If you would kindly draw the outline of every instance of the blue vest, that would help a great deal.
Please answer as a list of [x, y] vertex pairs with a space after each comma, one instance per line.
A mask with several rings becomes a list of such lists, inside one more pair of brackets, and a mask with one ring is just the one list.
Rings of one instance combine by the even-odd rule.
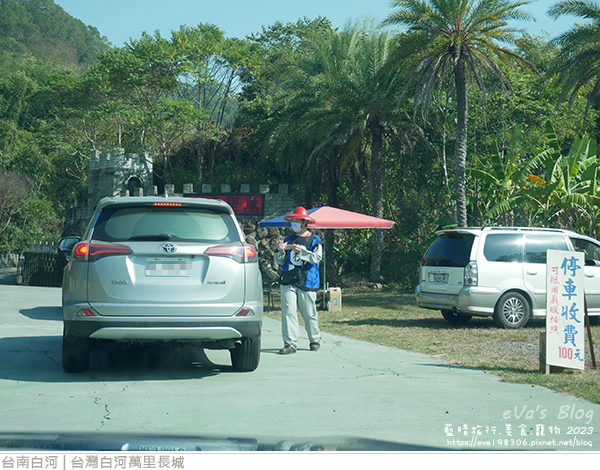
[[[282, 271], [284, 272], [289, 271], [293, 264], [293, 269], [300, 269], [301, 274], [300, 281], [292, 285], [304, 290], [312, 290], [317, 291], [320, 287], [319, 263], [315, 264], [304, 262], [299, 266], [297, 259], [294, 263], [292, 259], [293, 253], [291, 250], [286, 250], [286, 259]], [[285, 240], [289, 244], [297, 244], [305, 246], [310, 251], [314, 251], [317, 246], [321, 241], [320, 237], [314, 234], [308, 237], [301, 237], [291, 233]]]

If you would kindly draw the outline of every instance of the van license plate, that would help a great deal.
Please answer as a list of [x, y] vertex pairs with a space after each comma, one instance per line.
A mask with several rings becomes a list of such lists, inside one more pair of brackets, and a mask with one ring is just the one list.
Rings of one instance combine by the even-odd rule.
[[448, 280], [448, 274], [446, 273], [429, 273], [429, 281], [430, 283], [443, 284], [447, 284]]
[[146, 258], [146, 276], [157, 277], [186, 277], [191, 276], [192, 270], [191, 261], [181, 258]]

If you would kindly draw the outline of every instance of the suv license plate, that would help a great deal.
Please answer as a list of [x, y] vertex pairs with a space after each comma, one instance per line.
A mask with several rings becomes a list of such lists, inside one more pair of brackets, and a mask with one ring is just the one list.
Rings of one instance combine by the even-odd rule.
[[155, 277], [189, 277], [192, 273], [192, 268], [191, 261], [181, 258], [146, 258], [146, 276]]
[[429, 273], [429, 281], [430, 283], [443, 284], [447, 284], [448, 278], [448, 274], [446, 273]]

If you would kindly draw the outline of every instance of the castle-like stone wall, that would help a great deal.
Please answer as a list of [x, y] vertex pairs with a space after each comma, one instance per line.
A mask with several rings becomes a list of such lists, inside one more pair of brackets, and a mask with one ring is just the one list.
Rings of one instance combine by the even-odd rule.
[[[253, 245], [257, 249], [261, 271], [265, 281], [278, 279], [277, 266], [272, 262], [278, 239], [283, 237], [285, 230], [276, 228], [262, 228], [258, 226], [260, 221], [291, 213], [297, 206], [296, 198], [288, 190], [287, 185], [279, 185], [277, 192], [271, 191], [270, 185], [260, 185], [258, 193], [264, 195], [264, 211], [262, 215], [238, 215], [237, 217], [247, 242]], [[77, 235], [82, 236], [91, 215], [88, 210], [89, 206], [86, 201], [75, 201], [67, 207], [65, 231], [64, 235]], [[251, 194], [250, 185], [244, 184], [239, 187], [237, 191], [232, 191], [231, 185], [221, 185], [216, 192], [211, 184], [204, 184], [201, 188], [203, 194], [226, 194], [230, 193]], [[172, 185], [166, 185], [165, 191], [168, 196], [184, 196], [190, 194], [195, 194], [193, 184], [185, 184], [180, 192], [176, 192], [176, 188]], [[147, 195], [158, 195], [157, 187], [153, 186]], [[131, 196], [144, 196], [143, 190], [137, 189]], [[123, 195], [117, 193], [116, 197], [126, 197], [130, 195], [127, 189]]]
[[[65, 218], [65, 227], [63, 231], [63, 236], [72, 235], [82, 236], [94, 208], [98, 201], [104, 197], [118, 197], [159, 195], [157, 187], [152, 185], [149, 190], [144, 192], [144, 188], [138, 188], [131, 193], [128, 189], [121, 192], [112, 191], [112, 195], [106, 191], [100, 196], [95, 195], [85, 200], [77, 200], [72, 202], [67, 206]], [[288, 189], [288, 185], [279, 185], [277, 192], [271, 191], [270, 185], [263, 184], [259, 186], [259, 194], [264, 195], [263, 210], [263, 215], [238, 215], [239, 220], [257, 222], [291, 213], [297, 206], [297, 198]], [[232, 191], [231, 185], [221, 185], [216, 191], [211, 184], [203, 184], [201, 188], [201, 194], [235, 194], [257, 194], [250, 192], [250, 184], [242, 184], [237, 191]], [[177, 193], [174, 185], [166, 185], [164, 193], [170, 196], [186, 196], [195, 193], [193, 184], [184, 184], [181, 191]]]
[[[237, 189], [228, 184], [224, 184], [217, 188], [210, 184], [203, 184], [199, 193], [194, 191], [194, 184], [184, 184], [181, 193], [176, 193], [174, 185], [165, 185], [165, 193], [171, 196], [183, 196], [191, 194], [258, 194], [264, 195], [263, 211], [263, 215], [249, 215], [237, 216], [243, 218], [258, 221], [280, 216], [293, 211], [296, 207], [296, 198], [289, 190], [288, 186], [284, 184], [279, 185], [277, 191], [271, 191], [270, 185], [266, 184], [259, 184], [258, 193], [252, 192], [250, 184], [241, 184]], [[156, 188], [153, 193], [156, 194]]]
[[[158, 187], [153, 184], [153, 163], [151, 154], [126, 154], [120, 149], [113, 152], [93, 152], [90, 159], [88, 196], [86, 200], [73, 201], [66, 209], [63, 236], [77, 235], [82, 237], [96, 205], [103, 197], [158, 196]], [[265, 229], [258, 226], [260, 221], [291, 213], [298, 205], [297, 198], [286, 184], [280, 184], [275, 192], [268, 184], [260, 184], [257, 191], [251, 192], [251, 184], [242, 184], [235, 188], [228, 184], [217, 187], [210, 184], [202, 184], [199, 188], [190, 183], [178, 188], [170, 184], [165, 186], [163, 195], [172, 196], [180, 196], [193, 195], [200, 198], [204, 194], [210, 195], [219, 194], [258, 194], [263, 196], [263, 213], [259, 215], [236, 215], [244, 232], [247, 242], [255, 246], [258, 251], [261, 269], [265, 280], [274, 280], [278, 277], [277, 268], [272, 261], [277, 242], [284, 232], [280, 229], [275, 228]]]

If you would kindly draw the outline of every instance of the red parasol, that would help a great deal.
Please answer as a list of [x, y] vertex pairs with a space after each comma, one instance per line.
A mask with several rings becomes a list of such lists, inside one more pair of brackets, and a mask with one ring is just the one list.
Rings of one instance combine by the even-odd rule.
[[[326, 205], [321, 206], [307, 211], [311, 218], [315, 220], [315, 223], [308, 224], [310, 228], [329, 229], [345, 229], [368, 228], [390, 229], [394, 223], [393, 221], [366, 215], [333, 207]], [[289, 227], [290, 223], [284, 220], [284, 216], [279, 217], [259, 222], [259, 227]]]

